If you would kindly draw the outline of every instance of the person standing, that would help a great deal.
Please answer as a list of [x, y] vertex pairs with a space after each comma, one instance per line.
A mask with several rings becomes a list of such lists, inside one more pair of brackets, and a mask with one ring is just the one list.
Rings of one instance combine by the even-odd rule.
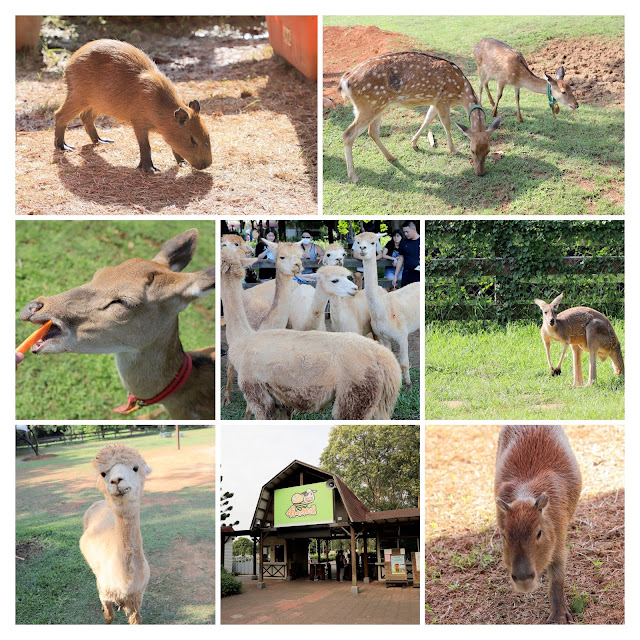
[[413, 282], [419, 282], [420, 278], [420, 265], [421, 261], [420, 238], [415, 223], [411, 221], [407, 221], [403, 225], [402, 229], [405, 236], [398, 249], [399, 255], [396, 261], [396, 268], [392, 284], [395, 289], [399, 275], [402, 270], [401, 288]]
[[[275, 257], [271, 249], [261, 240], [259, 240], [256, 246], [255, 254], [258, 259], [263, 259], [274, 260]], [[259, 278], [262, 283], [269, 280], [275, 278], [275, 268], [259, 268]], [[276, 242], [276, 235], [274, 229], [270, 228], [267, 232], [265, 238], [270, 242]]]

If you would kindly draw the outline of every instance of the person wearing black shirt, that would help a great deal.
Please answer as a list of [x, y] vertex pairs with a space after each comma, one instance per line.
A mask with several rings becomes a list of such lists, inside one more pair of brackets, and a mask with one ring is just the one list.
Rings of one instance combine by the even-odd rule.
[[413, 282], [419, 282], [420, 278], [420, 273], [419, 268], [421, 259], [420, 242], [420, 238], [415, 223], [409, 221], [404, 223], [402, 227], [405, 237], [402, 241], [398, 250], [399, 255], [396, 262], [396, 269], [393, 281], [393, 287], [397, 287], [397, 277], [402, 269], [401, 288]]

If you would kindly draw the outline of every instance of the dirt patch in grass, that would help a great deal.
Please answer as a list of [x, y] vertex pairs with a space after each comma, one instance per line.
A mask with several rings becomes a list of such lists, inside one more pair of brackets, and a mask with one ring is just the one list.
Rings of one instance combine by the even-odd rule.
[[[530, 594], [516, 594], [512, 589], [501, 561], [501, 542], [496, 528], [493, 489], [495, 457], [499, 426], [427, 426], [425, 439], [426, 567], [426, 622], [440, 624], [537, 624], [545, 621], [549, 611], [547, 576], [538, 590]], [[565, 596], [577, 622], [592, 624], [623, 624], [624, 618], [624, 429], [616, 426], [565, 426], [580, 466], [583, 480], [583, 493], [568, 534], [568, 554]]]
[[22, 561], [39, 556], [43, 552], [44, 548], [37, 539], [20, 542], [16, 544], [15, 551], [16, 559]]
[[578, 103], [582, 102], [602, 106], [610, 104], [624, 106], [625, 66], [624, 39], [601, 40], [594, 37], [568, 40], [551, 40], [544, 48], [526, 57], [530, 67], [540, 77], [544, 72], [554, 75], [559, 66], [564, 66], [566, 75]]
[[344, 27], [332, 26], [323, 28], [323, 96], [341, 100], [337, 87], [340, 77], [359, 63], [380, 54], [409, 50], [415, 48], [413, 39], [399, 33], [382, 30], [374, 26], [362, 26]]
[[77, 40], [62, 42], [61, 52], [53, 52], [54, 41], [37, 60], [18, 56], [16, 74], [16, 211], [17, 215], [168, 214], [239, 214], [278, 213], [290, 207], [302, 214], [317, 214], [317, 101], [315, 87], [272, 53], [262, 22], [238, 29], [217, 29], [211, 18], [201, 17], [195, 24], [179, 29], [154, 29], [154, 22], [142, 20], [136, 29], [126, 31], [120, 37], [147, 52], [174, 83], [181, 98], [187, 102], [195, 98], [200, 101], [201, 114], [210, 132], [214, 164], [203, 172], [177, 166], [170, 148], [158, 134], [151, 135], [152, 158], [160, 172], [149, 176], [138, 170], [139, 148], [131, 127], [110, 118], [99, 118], [96, 128], [115, 143], [93, 146], [76, 117], [66, 132], [66, 141], [76, 150], [62, 153], [53, 149], [54, 113], [64, 99], [66, 92], [61, 72], [72, 51], [91, 38], [113, 36], [113, 32], [103, 33], [85, 29]]
[[23, 458], [19, 459], [19, 462], [26, 462], [37, 461], [50, 458], [54, 458], [57, 457], [57, 454], [44, 454], [42, 455], [36, 455]]

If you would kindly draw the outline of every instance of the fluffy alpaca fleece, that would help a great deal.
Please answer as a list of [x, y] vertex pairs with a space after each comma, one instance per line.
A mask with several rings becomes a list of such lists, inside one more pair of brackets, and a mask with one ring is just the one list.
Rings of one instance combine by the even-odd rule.
[[86, 512], [83, 519], [84, 532], [80, 540], [80, 548], [85, 559], [94, 572], [105, 621], [110, 624], [114, 618], [114, 607], [124, 608], [130, 624], [140, 624], [142, 599], [150, 576], [149, 566], [144, 554], [140, 529], [140, 503], [146, 477], [151, 471], [141, 455], [136, 449], [120, 444], [112, 444], [103, 448], [93, 461], [97, 480], [97, 487], [104, 495], [106, 499], [94, 503]]

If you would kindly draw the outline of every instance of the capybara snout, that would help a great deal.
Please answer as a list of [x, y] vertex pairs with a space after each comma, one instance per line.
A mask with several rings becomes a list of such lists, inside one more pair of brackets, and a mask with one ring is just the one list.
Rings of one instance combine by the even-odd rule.
[[549, 594], [551, 602], [551, 613], [546, 622], [559, 623], [571, 622], [571, 615], [565, 602], [564, 585], [566, 566], [566, 538], [568, 526], [577, 506], [581, 490], [581, 474], [573, 451], [561, 426], [507, 425], [500, 431], [496, 464], [495, 492], [497, 511], [497, 521], [503, 544], [503, 560], [515, 591], [527, 594], [537, 588], [542, 574], [546, 570], [549, 582]]
[[94, 144], [112, 142], [99, 136], [94, 124], [98, 115], [107, 115], [129, 124], [133, 127], [140, 150], [140, 162], [138, 167], [150, 173], [157, 170], [152, 161], [148, 132], [154, 131], [160, 133], [171, 148], [178, 165], [186, 161], [195, 169], [204, 169], [211, 165], [212, 155], [209, 134], [200, 113], [200, 103], [194, 99], [187, 105], [180, 99], [172, 82], [161, 72], [147, 55], [132, 45], [115, 40], [102, 39], [87, 43], [72, 55], [65, 70], [67, 94], [64, 104], [56, 111], [55, 134], [55, 148], [63, 151], [73, 149], [65, 143], [65, 129], [74, 117], [79, 116], [87, 133]]

